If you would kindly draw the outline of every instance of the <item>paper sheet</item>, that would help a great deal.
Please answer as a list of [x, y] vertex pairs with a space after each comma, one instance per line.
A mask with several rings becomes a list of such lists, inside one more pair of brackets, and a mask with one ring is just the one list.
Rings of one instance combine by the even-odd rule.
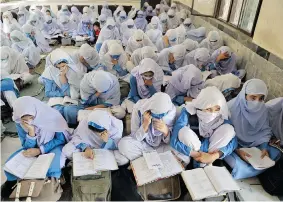
[[145, 159], [146, 163], [148, 167], [148, 169], [156, 169], [163, 168], [163, 164], [158, 153], [156, 152], [158, 151], [153, 151], [149, 152], [145, 152], [144, 151], [143, 156]]
[[75, 152], [77, 153], [73, 153], [73, 175], [76, 176], [93, 175], [97, 173], [94, 169], [93, 162], [93, 160], [92, 159], [88, 159], [83, 156], [83, 152]]
[[109, 150], [103, 149], [94, 149], [94, 157], [93, 161], [94, 169], [97, 171], [113, 170], [117, 170], [118, 168], [118, 166], [113, 152]]
[[26, 157], [21, 153], [23, 152], [19, 152], [18, 154], [11, 159], [5, 164], [4, 169], [5, 170], [10, 173], [22, 179], [23, 179], [25, 175], [28, 171], [31, 166], [36, 159], [36, 157]]
[[166, 151], [168, 152], [160, 153], [159, 155], [161, 160], [163, 164], [163, 167], [160, 171], [162, 178], [166, 178], [180, 173], [184, 170], [182, 166], [180, 164], [176, 158], [172, 153], [171, 151]]
[[38, 156], [38, 158], [34, 161], [32, 165], [27, 172], [24, 177], [24, 179], [45, 179], [46, 177], [47, 172], [52, 162], [55, 155], [54, 153], [48, 153], [50, 154], [45, 154]]

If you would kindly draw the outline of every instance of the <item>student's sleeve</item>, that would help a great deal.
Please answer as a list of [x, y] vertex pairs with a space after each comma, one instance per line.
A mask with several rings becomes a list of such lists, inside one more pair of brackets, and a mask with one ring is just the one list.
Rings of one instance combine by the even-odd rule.
[[265, 150], [263, 149], [267, 150], [268, 146], [268, 142], [264, 142], [266, 143], [263, 143], [260, 145], [259, 146], [261, 150]]
[[171, 147], [172, 147], [179, 152], [185, 155], [190, 156], [191, 148], [187, 146], [181, 142], [180, 142], [178, 138], [178, 134], [181, 128], [188, 125], [189, 123], [189, 113], [185, 110], [187, 109], [183, 108], [180, 115], [174, 125], [173, 130], [171, 137], [170, 143]]
[[81, 143], [77, 145], [76, 148], [77, 149], [78, 149], [82, 152], [84, 152], [87, 147], [88, 147], [90, 146], [84, 143]]
[[138, 94], [137, 87], [137, 82], [135, 77], [133, 76], [131, 76], [130, 79], [130, 86], [129, 99], [135, 103], [139, 101], [141, 99]]
[[66, 140], [63, 132], [56, 132], [54, 138], [50, 141], [45, 144], [41, 145], [40, 148], [42, 154], [50, 152], [51, 150], [60, 145], [64, 145], [66, 142]]
[[119, 76], [124, 76], [128, 74], [128, 71], [127, 70], [122, 68], [120, 64], [117, 64], [113, 66], [113, 69], [117, 72]]
[[102, 144], [101, 147], [101, 148], [111, 150], [116, 150], [117, 149], [117, 145], [116, 145], [114, 140], [110, 138], [109, 138], [107, 142]]
[[150, 86], [148, 86], [148, 90], [149, 90], [151, 96], [152, 96], [157, 92], [154, 86], [152, 85]]
[[185, 97], [180, 95], [175, 97], [172, 99], [172, 101], [173, 103], [178, 105], [179, 106], [185, 103], [184, 98]]
[[25, 150], [31, 148], [35, 148], [37, 145], [37, 137], [35, 136], [33, 137], [28, 135], [28, 133], [24, 131], [24, 130], [21, 126], [21, 125], [17, 123], [16, 126], [16, 130], [17, 128], [18, 135], [20, 139], [22, 146]]
[[236, 137], [234, 137], [226, 146], [219, 149], [219, 152], [220, 150], [223, 154], [220, 158], [220, 159], [224, 159], [227, 156], [231, 154], [232, 154], [232, 153], [238, 146], [238, 142]]
[[68, 83], [62, 85], [62, 87], [60, 88], [55, 85], [53, 81], [45, 78], [43, 78], [43, 80], [45, 88], [45, 95], [48, 97], [64, 97], [66, 95], [70, 95], [70, 87]]
[[141, 117], [139, 116], [138, 111], [135, 107], [132, 112], [131, 125], [131, 133], [132, 137], [138, 140], [139, 141], [143, 141], [144, 139], [148, 134], [149, 133], [145, 132], [141, 123], [142, 118], [142, 114]]

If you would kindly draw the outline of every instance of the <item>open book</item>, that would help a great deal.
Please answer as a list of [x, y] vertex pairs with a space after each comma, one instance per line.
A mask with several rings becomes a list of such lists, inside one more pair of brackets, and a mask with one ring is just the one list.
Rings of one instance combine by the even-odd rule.
[[55, 106], [56, 105], [78, 105], [78, 101], [70, 98], [71, 97], [65, 96], [64, 98], [62, 97], [54, 97], [50, 98], [47, 104], [51, 107]]
[[146, 161], [145, 157], [141, 157], [131, 162], [131, 166], [138, 186], [140, 186], [156, 181], [160, 179], [167, 178], [176, 175], [180, 173], [184, 170], [183, 166], [181, 164], [172, 153], [171, 151], [166, 151], [168, 152], [160, 153], [159, 156], [160, 157], [162, 164], [162, 168], [156, 169], [149, 169]]
[[76, 36], [75, 39], [77, 42], [89, 40], [87, 39], [90, 39], [90, 37], [88, 37]]
[[89, 110], [79, 110], [78, 112], [77, 121], [79, 122], [85, 118], [89, 116], [90, 113], [96, 110], [103, 110], [108, 111], [111, 115], [112, 113], [110, 108], [95, 108], [97, 109]]
[[240, 190], [239, 186], [237, 184], [228, 171], [225, 167], [206, 166], [205, 168], [199, 168], [182, 172], [181, 175], [191, 196], [193, 200], [201, 200], [201, 199], [213, 197], [228, 193], [233, 191]]
[[37, 157], [25, 157], [22, 152], [19, 152], [19, 153], [7, 162], [4, 166], [4, 170], [16, 176], [21, 179], [45, 179], [46, 177], [47, 172], [52, 162], [55, 155], [54, 153], [44, 154]]
[[94, 149], [93, 151], [94, 155], [94, 159], [88, 159], [85, 157], [83, 152], [77, 152], [73, 153], [73, 175], [76, 176], [92, 175], [96, 174], [99, 171], [113, 170], [117, 170], [118, 166], [114, 156], [113, 151], [108, 150], [104, 149]]
[[251, 147], [253, 148], [242, 148], [240, 149], [251, 155], [251, 157], [246, 157], [248, 162], [256, 169], [259, 170], [265, 169], [271, 167], [275, 165], [275, 162], [272, 160], [267, 156], [266, 156], [263, 158], [261, 158], [261, 150], [255, 147]]

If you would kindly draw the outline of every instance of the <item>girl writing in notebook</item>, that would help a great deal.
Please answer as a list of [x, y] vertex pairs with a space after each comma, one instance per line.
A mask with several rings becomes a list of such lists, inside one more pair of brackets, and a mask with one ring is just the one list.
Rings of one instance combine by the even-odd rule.
[[[13, 119], [16, 123], [17, 132], [21, 142], [22, 148], [18, 150], [9, 157], [7, 161], [8, 161], [21, 151], [25, 157], [36, 157], [41, 154], [52, 153], [56, 154], [48, 170], [46, 177], [51, 178], [52, 182], [54, 185], [54, 190], [58, 189], [59, 190], [61, 189], [59, 179], [61, 175], [60, 161], [61, 153], [63, 147], [67, 142], [70, 138], [70, 134], [68, 132], [68, 126], [65, 120], [57, 110], [53, 109], [46, 104], [35, 98], [28, 96], [23, 97], [19, 98], [14, 102], [13, 109]], [[5, 174], [7, 178], [7, 181], [16, 181], [17, 177], [12, 174], [5, 171]], [[56, 199], [57, 201], [60, 197]]]
[[122, 137], [123, 129], [123, 122], [115, 117], [107, 111], [101, 110], [95, 110], [81, 121], [80, 121], [79, 125], [75, 131], [70, 142], [64, 146], [62, 153], [62, 159], [63, 159], [61, 167], [64, 167], [66, 158], [72, 158], [72, 154], [75, 152], [84, 152], [85, 157], [92, 159], [94, 158], [93, 149], [104, 149], [113, 150], [118, 165], [126, 164], [128, 160], [120, 154], [118, 150], [117, 145], [119, 141]]
[[118, 145], [119, 150], [125, 157], [131, 161], [136, 159], [142, 156], [144, 152], [156, 150], [156, 151], [161, 153], [170, 150], [174, 152], [180, 160], [182, 160], [185, 164], [189, 164], [189, 158], [181, 154], [172, 148], [169, 144], [172, 133], [172, 129], [175, 121], [176, 113], [176, 108], [171, 101], [170, 96], [164, 93], [158, 92], [151, 97], [147, 99], [143, 99], [139, 101], [134, 105], [132, 113], [131, 124], [131, 135], [126, 137], [122, 138]]
[[280, 157], [280, 151], [277, 149], [268, 145], [268, 143], [272, 135], [272, 129], [269, 124], [269, 120], [268, 111], [264, 103], [268, 93], [266, 84], [262, 80], [256, 79], [252, 79], [247, 81], [246, 81], [241, 91], [236, 98], [235, 98], [228, 103], [229, 108], [231, 113], [231, 121], [234, 126], [239, 144], [238, 148], [231, 155], [226, 157], [225, 160], [229, 165], [232, 169], [232, 175], [235, 179], [239, 179], [252, 177], [257, 175], [263, 172], [265, 170], [256, 170], [247, 162], [247, 158], [251, 156], [247, 153], [239, 149], [244, 148], [256, 147], [261, 150], [261, 157], [268, 156], [273, 160], [277, 161]]
[[[222, 93], [215, 87], [208, 87], [200, 91], [199, 95], [184, 107], [174, 126], [170, 144], [175, 149], [185, 155], [194, 158], [194, 167], [198, 167], [213, 163], [217, 159], [222, 159], [233, 152], [237, 145], [237, 141], [235, 137], [235, 132], [233, 127], [228, 119], [228, 109], [226, 101]], [[199, 136], [190, 128], [191, 116], [196, 114], [199, 122]]]

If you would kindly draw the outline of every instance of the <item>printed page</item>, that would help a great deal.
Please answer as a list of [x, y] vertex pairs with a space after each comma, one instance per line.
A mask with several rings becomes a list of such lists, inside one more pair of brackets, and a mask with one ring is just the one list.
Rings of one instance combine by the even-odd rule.
[[63, 102], [64, 98], [60, 97], [51, 97], [48, 102], [47, 104], [51, 107], [57, 105], [63, 105]]
[[141, 157], [131, 162], [131, 166], [134, 173], [135, 178], [138, 186], [143, 186], [141, 185], [147, 184], [154, 181], [159, 179], [161, 176], [160, 172], [156, 169], [149, 170], [144, 157]]
[[253, 148], [242, 148], [240, 149], [246, 152], [251, 155], [251, 157], [247, 157], [248, 162], [256, 169], [259, 170], [265, 169], [271, 167], [275, 165], [275, 162], [268, 157], [266, 155], [262, 160], [261, 155], [261, 150], [255, 147], [251, 147]]
[[94, 157], [93, 161], [94, 169], [97, 171], [115, 170], [118, 170], [118, 166], [114, 155], [113, 151], [112, 151], [105, 149], [94, 149]]
[[55, 155], [54, 153], [48, 153], [50, 154], [45, 154], [38, 156], [38, 157], [34, 162], [26, 174], [25, 173], [24, 179], [45, 179], [46, 177], [47, 172], [52, 162]]
[[93, 160], [92, 159], [88, 159], [84, 157], [83, 152], [76, 152], [74, 153], [73, 154], [73, 175], [76, 176], [93, 175], [97, 173], [94, 169], [93, 162]]
[[23, 152], [19, 152], [18, 154], [11, 159], [5, 164], [4, 169], [5, 170], [10, 173], [22, 179], [23, 179], [25, 175], [36, 159], [36, 157], [26, 157], [21, 153]]
[[148, 169], [156, 169], [163, 168], [163, 163], [161, 161], [159, 154], [158, 155], [157, 151], [152, 151], [150, 152], [145, 152], [144, 151], [143, 156], [145, 159], [146, 163], [148, 167]]
[[78, 100], [71, 99], [69, 96], [65, 96], [63, 102], [64, 105], [69, 104], [78, 105]]
[[79, 110], [78, 112], [77, 121], [79, 122], [85, 118], [89, 116], [89, 114], [93, 111], [91, 110]]
[[163, 168], [159, 169], [159, 170], [161, 174], [162, 178], [165, 178], [176, 175], [180, 173], [184, 170], [183, 168], [176, 158], [172, 153], [171, 151], [167, 151], [167, 152], [159, 154], [161, 160], [163, 164]]
[[193, 200], [200, 200], [206, 198], [217, 196], [218, 194], [215, 190], [212, 184], [206, 174], [202, 168], [198, 168], [196, 169], [184, 171], [181, 174], [182, 177], [191, 196]]
[[231, 175], [225, 167], [207, 166], [204, 168], [205, 172], [212, 183], [215, 189], [219, 194], [223, 194], [229, 192], [237, 190], [241, 190], [240, 189], [236, 182], [232, 177]]

